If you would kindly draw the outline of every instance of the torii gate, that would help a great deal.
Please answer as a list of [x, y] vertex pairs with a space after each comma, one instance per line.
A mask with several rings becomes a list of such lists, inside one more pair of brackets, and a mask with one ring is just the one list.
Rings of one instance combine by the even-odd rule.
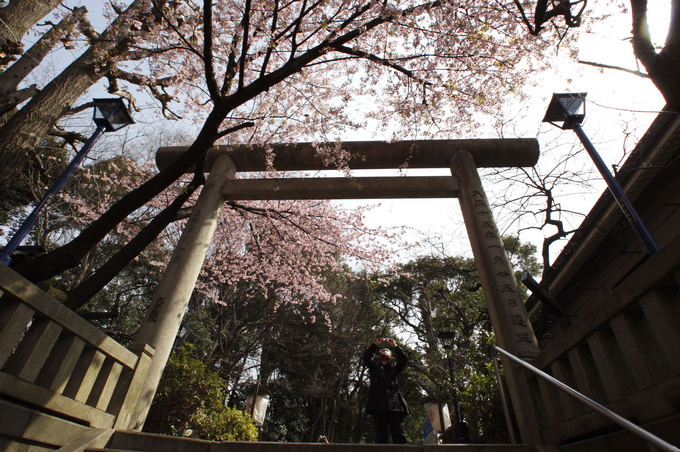
[[[510, 167], [533, 166], [538, 158], [538, 142], [534, 139], [468, 139], [391, 142], [345, 142], [342, 147], [350, 153], [349, 168], [354, 169], [396, 169], [406, 162], [409, 168], [450, 168], [452, 176], [421, 177], [296, 178], [274, 179], [235, 179], [236, 172], [267, 171], [267, 153], [263, 148], [242, 145], [214, 147], [208, 151], [206, 165], [209, 175], [137, 335], [136, 342], [149, 344], [156, 350], [144, 388], [135, 409], [130, 426], [141, 430], [177, 334], [226, 200], [424, 198], [458, 197], [497, 342], [501, 347], [526, 360], [530, 360], [538, 354], [539, 349], [477, 171], [478, 167]], [[522, 369], [508, 361], [503, 360], [509, 389], [524, 442], [532, 444], [540, 443], [537, 416]], [[274, 154], [273, 167], [280, 171], [329, 170], [316, 155], [314, 146], [309, 143], [271, 145]], [[155, 158], [160, 169], [178, 157], [186, 147], [159, 148]]]

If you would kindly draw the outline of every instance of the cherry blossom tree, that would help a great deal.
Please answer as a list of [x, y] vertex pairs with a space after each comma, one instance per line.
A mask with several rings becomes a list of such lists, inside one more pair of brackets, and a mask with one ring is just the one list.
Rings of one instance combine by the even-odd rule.
[[[219, 291], [237, 291], [241, 280], [251, 285], [250, 296], [265, 297], [270, 294], [281, 303], [288, 303], [300, 316], [316, 311], [317, 305], [333, 302], [336, 298], [325, 289], [324, 275], [346, 271], [340, 262], [359, 262], [370, 269], [385, 265], [389, 258], [388, 254], [377, 242], [394, 239], [387, 231], [371, 230], [363, 224], [364, 209], [349, 211], [339, 209], [329, 201], [281, 201], [276, 203], [256, 202], [230, 202], [224, 212], [214, 246], [203, 271], [199, 293], [206, 299], [219, 303], [226, 296]], [[67, 239], [95, 219], [120, 197], [149, 175], [150, 166], [140, 166], [130, 159], [117, 157], [83, 167], [59, 194], [33, 232], [34, 242], [46, 250]], [[179, 195], [189, 197], [189, 203], [195, 202], [196, 192], [188, 188], [193, 182], [185, 179], [171, 187], [125, 220], [74, 268], [52, 283], [54, 294], [56, 286], [62, 291], [65, 304], [73, 309], [80, 309], [119, 273], [110, 271], [145, 227], [149, 219], [154, 222]], [[135, 254], [131, 269], [144, 268], [145, 272], [162, 273], [180, 235], [183, 222], [176, 222], [149, 246]], [[102, 312], [109, 310], [100, 299], [96, 304]], [[127, 275], [132, 285], [136, 277]]]
[[202, 271], [198, 287], [199, 292], [219, 302], [221, 288], [236, 290], [239, 281], [244, 280], [250, 283], [252, 298], [270, 293], [281, 303], [292, 303], [297, 313], [313, 322], [318, 320], [315, 313], [319, 304], [334, 303], [338, 295], [329, 292], [325, 283], [325, 275], [345, 272], [347, 263], [360, 263], [364, 267], [374, 270], [391, 261], [390, 252], [380, 243], [395, 238], [389, 231], [370, 229], [363, 224], [364, 209], [343, 210], [328, 201], [279, 201], [274, 204], [260, 201], [244, 203], [230, 202], [214, 238], [215, 244]]
[[[420, 1], [392, 2], [332, 1], [260, 2], [206, 1], [202, 6], [191, 2], [149, 3], [136, 0], [99, 36], [105, 53], [92, 46], [79, 58], [87, 58], [91, 74], [109, 68], [110, 80], [117, 80], [113, 69], [140, 68], [124, 61], [143, 55], [147, 74], [134, 80], [147, 85], [154, 80], [174, 80], [172, 86], [151, 88], [171, 106], [171, 99], [193, 108], [194, 116], [201, 125], [195, 140], [178, 160], [120, 199], [69, 243], [16, 269], [34, 281], [44, 280], [73, 266], [126, 217], [169, 187], [216, 142], [261, 143], [299, 139], [328, 140], [368, 123], [387, 127], [401, 124], [399, 137], [445, 136], [474, 126], [477, 112], [493, 112], [508, 95], [519, 93], [532, 68], [539, 64], [543, 42], [522, 32], [522, 23], [509, 15], [507, 6], [496, 2], [462, 2]], [[175, 219], [183, 202], [181, 198], [139, 243], [140, 249]], [[342, 162], [346, 157], [339, 146], [328, 150], [329, 164]], [[132, 46], [131, 37], [139, 37]]]

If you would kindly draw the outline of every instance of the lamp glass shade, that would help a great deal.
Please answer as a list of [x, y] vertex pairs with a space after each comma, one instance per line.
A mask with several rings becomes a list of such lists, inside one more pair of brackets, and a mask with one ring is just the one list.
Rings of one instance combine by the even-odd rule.
[[586, 93], [554, 93], [542, 122], [548, 122], [562, 128], [568, 127], [569, 124], [577, 123], [580, 124], [585, 117], [585, 101]]
[[443, 347], [447, 349], [452, 347], [454, 343], [455, 336], [455, 332], [451, 331], [442, 331], [437, 334], [438, 339], [442, 342]]
[[131, 116], [121, 98], [114, 98], [112, 99], [94, 99], [95, 106], [94, 109], [94, 122], [99, 126], [104, 127], [106, 131], [115, 131], [135, 122], [134, 121]]

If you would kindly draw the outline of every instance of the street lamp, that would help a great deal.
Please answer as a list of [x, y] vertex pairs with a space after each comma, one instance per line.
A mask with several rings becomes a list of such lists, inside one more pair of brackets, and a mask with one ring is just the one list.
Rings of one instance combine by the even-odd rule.
[[607, 183], [609, 189], [626, 218], [647, 248], [650, 254], [655, 254], [659, 249], [657, 245], [618, 183], [605, 164], [583, 130], [581, 124], [585, 116], [585, 101], [586, 93], [554, 93], [542, 122], [550, 123], [564, 130], [574, 130], [584, 147], [597, 167], [600, 173]]
[[462, 424], [460, 418], [460, 413], [455, 382], [453, 358], [451, 355], [451, 351], [453, 350], [455, 338], [455, 331], [441, 331], [437, 336], [446, 352], [448, 368], [453, 392], [452, 396], [453, 400], [454, 422], [454, 428], [456, 440], [458, 442], [463, 442], [464, 440], [462, 432]]
[[0, 255], [0, 261], [6, 265], [11, 263], [13, 253], [33, 227], [38, 218], [38, 214], [51, 198], [56, 195], [87, 155], [94, 144], [103, 133], [118, 130], [134, 122], [121, 98], [111, 99], [93, 99], [94, 105], [93, 120], [97, 126], [94, 132], [55, 182], [48, 190], [40, 201], [22, 224], [20, 228], [6, 245]]

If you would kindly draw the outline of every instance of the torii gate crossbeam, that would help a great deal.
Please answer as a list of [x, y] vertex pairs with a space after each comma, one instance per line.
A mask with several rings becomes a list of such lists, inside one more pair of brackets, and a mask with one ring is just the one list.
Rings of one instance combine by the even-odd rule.
[[[477, 167], [509, 167], [534, 166], [538, 157], [538, 142], [534, 139], [489, 139], [485, 140], [444, 140], [388, 142], [342, 142], [342, 147], [350, 153], [347, 164], [350, 169], [396, 169], [406, 165], [410, 168], [449, 168], [453, 177], [417, 177], [234, 179], [237, 172], [332, 170], [316, 154], [317, 148], [337, 145], [303, 143], [270, 145], [266, 148], [241, 145], [215, 147], [208, 151], [205, 168], [210, 174], [198, 200], [136, 338], [136, 342], [147, 343], [156, 349], [144, 390], [137, 404], [130, 428], [141, 429], [172, 347], [225, 201], [241, 199], [314, 199], [458, 197], [487, 303], [489, 313], [498, 344], [516, 355], [531, 360], [539, 349], [490, 208], [477, 172]], [[504, 359], [509, 389], [518, 417], [519, 427], [525, 442], [537, 444], [541, 441], [536, 414], [522, 369]], [[159, 169], [169, 165], [188, 148], [160, 148], [156, 157]]]

